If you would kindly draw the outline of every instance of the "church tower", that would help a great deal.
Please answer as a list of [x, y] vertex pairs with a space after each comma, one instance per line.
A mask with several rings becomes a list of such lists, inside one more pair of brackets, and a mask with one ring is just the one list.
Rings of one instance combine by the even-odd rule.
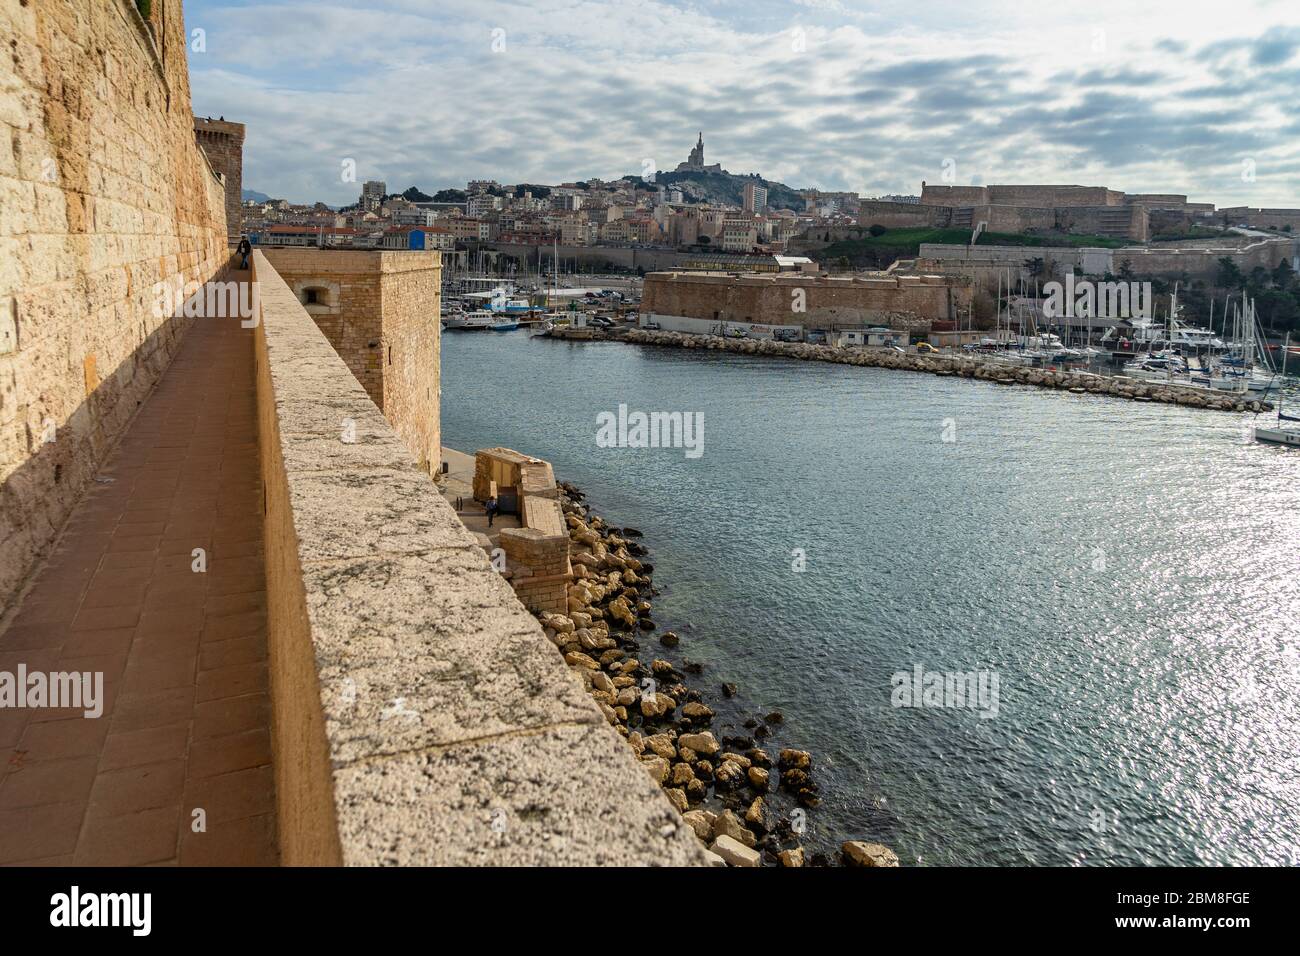
[[688, 162], [691, 166], [700, 167], [704, 167], [704, 147], [702, 137], [702, 131], [700, 131], [698, 140], [696, 146], [691, 150]]

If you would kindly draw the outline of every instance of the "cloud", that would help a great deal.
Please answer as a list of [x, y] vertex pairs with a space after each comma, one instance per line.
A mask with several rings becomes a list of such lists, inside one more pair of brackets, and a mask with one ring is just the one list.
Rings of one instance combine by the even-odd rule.
[[[1300, 113], [1286, 98], [1294, 85], [1300, 30], [1293, 4], [1245, 3], [1213, 16], [1195, 5], [1098, 1], [1081, 11], [1042, 8], [1026, 20], [1009, 0], [973, 4], [759, 0], [599, 2], [595, 0], [380, 0], [376, 2], [189, 0], [186, 25], [207, 30], [207, 53], [190, 53], [195, 110], [247, 123], [244, 181], [250, 188], [300, 201], [352, 202], [360, 186], [341, 177], [344, 159], [356, 160], [359, 179], [383, 178], [393, 190], [415, 184], [429, 191], [478, 178], [551, 183], [640, 172], [644, 159], [665, 170], [682, 160], [703, 128], [708, 161], [801, 186], [854, 189], [867, 194], [917, 191], [921, 179], [938, 179], [945, 158], [956, 159], [960, 173], [1001, 182], [1079, 182], [1135, 191], [1171, 191], [1222, 204], [1297, 205]], [[1251, 184], [1235, 173], [1246, 154], [1256, 159], [1261, 174]]]

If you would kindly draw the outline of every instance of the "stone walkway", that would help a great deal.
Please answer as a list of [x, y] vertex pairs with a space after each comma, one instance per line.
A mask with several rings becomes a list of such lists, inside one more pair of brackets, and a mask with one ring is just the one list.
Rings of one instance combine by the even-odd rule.
[[[441, 493], [456, 510], [457, 517], [476, 538], [481, 546], [490, 554], [499, 544], [499, 533], [502, 528], [517, 528], [522, 526], [516, 515], [497, 515], [490, 526], [483, 505], [473, 499], [474, 456], [443, 446], [441, 450], [442, 458], [448, 465], [448, 474], [439, 477], [438, 484]], [[460, 508], [455, 507], [459, 498]]]
[[[233, 319], [195, 319], [172, 364], [77, 508], [52, 555], [0, 638], [0, 670], [103, 672], [104, 715], [87, 719], [79, 709], [0, 709], [0, 863], [115, 865], [273, 865], [277, 863], [267, 684], [266, 611], [252, 332]], [[206, 552], [206, 572], [192, 570], [194, 550]], [[206, 831], [194, 831], [205, 816]]]

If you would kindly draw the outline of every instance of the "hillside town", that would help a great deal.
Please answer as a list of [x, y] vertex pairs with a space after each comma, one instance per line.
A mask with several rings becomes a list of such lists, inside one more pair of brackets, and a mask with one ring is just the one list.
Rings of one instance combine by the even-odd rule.
[[[366, 181], [355, 204], [338, 210], [323, 203], [295, 204], [283, 199], [243, 200], [244, 228], [256, 242], [267, 245], [302, 245], [376, 249], [432, 249], [451, 259], [481, 243], [672, 250], [727, 256], [768, 257], [785, 253], [793, 239], [816, 231], [857, 225], [860, 199], [857, 193], [782, 188], [779, 195], [759, 176], [734, 176], [715, 164], [705, 164], [703, 132], [687, 158], [671, 172], [606, 181], [597, 179], [551, 185], [472, 180], [462, 189], [446, 189], [429, 196], [415, 187], [391, 194], [385, 181]], [[919, 196], [886, 196], [879, 201], [919, 203]]]

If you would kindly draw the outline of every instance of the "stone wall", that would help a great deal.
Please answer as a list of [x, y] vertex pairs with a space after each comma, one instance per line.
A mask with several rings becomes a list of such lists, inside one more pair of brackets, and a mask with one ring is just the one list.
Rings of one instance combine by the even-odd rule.
[[235, 239], [242, 234], [242, 154], [245, 131], [243, 124], [226, 121], [194, 117], [195, 136], [214, 170], [223, 177], [225, 190], [225, 208], [228, 239]]
[[[1145, 206], [1108, 204], [1089, 206], [1075, 203], [1059, 206], [1041, 206], [1018, 203], [971, 203], [958, 205], [918, 204], [868, 201], [860, 204], [858, 222], [863, 228], [878, 224], [890, 228], [900, 228], [973, 226], [985, 221], [987, 231], [1016, 234], [1037, 231], [1056, 231], [1073, 234], [1100, 235], [1144, 241], [1148, 238], [1148, 214]], [[846, 235], [832, 235], [832, 238], [853, 238], [857, 232]], [[813, 230], [814, 235], [821, 236], [826, 230]]]
[[186, 322], [158, 307], [157, 284], [177, 279], [203, 283], [228, 263], [223, 187], [194, 141], [180, 0], [155, 1], [152, 28], [127, 0], [15, 2], [0, 3], [0, 30], [8, 40], [0, 71], [0, 393], [0, 606], [9, 605], [29, 571], [44, 553], [125, 424], [171, 359]]
[[526, 607], [535, 613], [567, 612], [567, 587], [574, 579], [569, 557], [569, 538], [552, 469], [549, 463], [506, 448], [481, 449], [476, 453], [472, 495], [481, 503], [509, 486], [518, 493], [520, 529], [504, 528], [499, 532], [499, 543], [505, 554], [507, 575], [514, 590]]
[[[252, 265], [261, 290], [262, 319], [256, 336], [259, 432], [266, 503], [266, 554], [270, 685], [281, 860], [288, 865], [704, 865], [704, 848], [596, 705], [453, 511], [261, 251], [254, 252]], [[355, 425], [351, 441], [340, 440], [344, 421]]]
[[1046, 208], [1084, 206], [1119, 206], [1124, 204], [1125, 193], [1103, 187], [1092, 187], [1073, 185], [1010, 184], [982, 186], [949, 186], [923, 183], [921, 203], [925, 205], [956, 206], [999, 205], [1024, 206]]
[[951, 276], [888, 276], [881, 274], [858, 278], [795, 276], [732, 276], [719, 274], [655, 273], [645, 277], [641, 312], [725, 322], [794, 325], [818, 329], [859, 328], [865, 325], [886, 324], [902, 313], [924, 320], [946, 320], [965, 313], [971, 303], [972, 283]]
[[276, 247], [262, 250], [296, 295], [341, 357], [426, 470], [436, 468], [440, 458], [440, 320], [441, 254], [428, 251], [357, 251]]
[[1282, 229], [1289, 226], [1292, 231], [1300, 232], [1300, 209], [1288, 208], [1263, 208], [1233, 207], [1219, 210], [1215, 218], [1227, 225], [1235, 226], [1243, 223], [1253, 228], [1270, 229]]
[[1217, 276], [1220, 258], [1228, 258], [1247, 274], [1257, 265], [1271, 270], [1279, 262], [1296, 256], [1297, 239], [1278, 238], [1223, 245], [1215, 240], [1203, 245], [1199, 240], [1174, 247], [1138, 246], [1117, 249], [978, 245], [973, 247], [948, 244], [921, 244], [914, 268], [952, 275], [992, 276], [1008, 268], [1022, 270], [1027, 262], [1037, 258], [1043, 259], [1046, 271], [1060, 276], [1069, 271], [1082, 275], [1118, 274], [1126, 265], [1139, 277], [1213, 279]]

